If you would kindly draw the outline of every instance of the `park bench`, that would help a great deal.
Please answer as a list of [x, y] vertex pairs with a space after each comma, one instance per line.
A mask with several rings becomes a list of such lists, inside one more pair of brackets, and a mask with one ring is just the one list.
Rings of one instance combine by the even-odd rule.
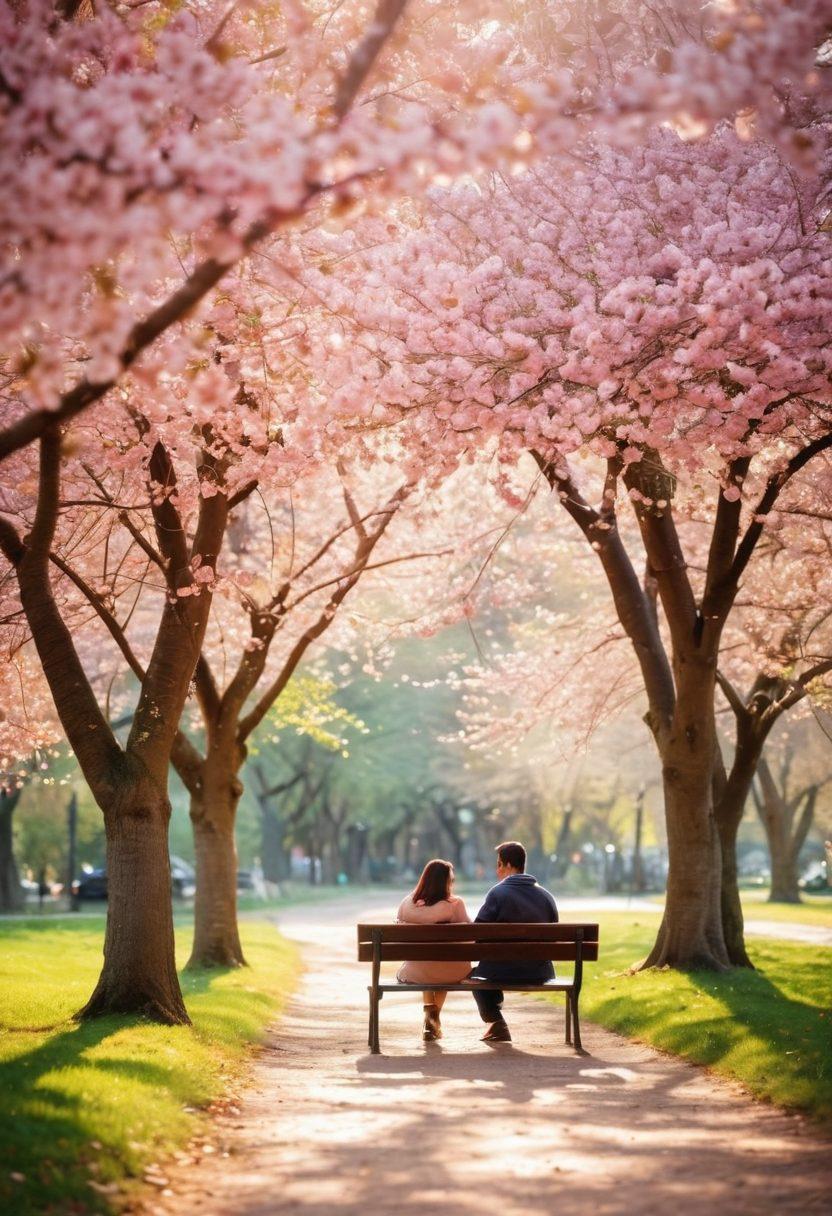
[[[424, 924], [358, 924], [358, 961], [372, 963], [372, 978], [369, 987], [369, 1029], [368, 1044], [373, 1055], [379, 1053], [379, 1005], [384, 993], [429, 991], [470, 992], [475, 988], [506, 991], [564, 992], [565, 998], [565, 1041], [581, 1053], [579, 1003], [584, 961], [597, 961], [599, 936], [597, 924], [545, 923]], [[558, 977], [543, 984], [510, 984], [470, 981], [455, 983], [381, 983], [382, 962], [427, 961], [574, 962], [574, 976], [564, 978]]]

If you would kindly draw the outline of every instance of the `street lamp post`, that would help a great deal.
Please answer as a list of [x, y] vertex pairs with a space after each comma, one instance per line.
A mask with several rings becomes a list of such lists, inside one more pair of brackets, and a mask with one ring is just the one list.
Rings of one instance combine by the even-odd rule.
[[67, 810], [68, 842], [68, 878], [67, 889], [69, 893], [69, 906], [71, 911], [79, 911], [79, 901], [73, 891], [73, 884], [75, 876], [76, 864], [77, 836], [77, 826], [78, 804], [77, 795], [74, 790], [70, 797]]
[[645, 785], [640, 785], [638, 792], [636, 802], [635, 833], [631, 877], [631, 891], [637, 893], [643, 893], [645, 887], [641, 851], [642, 843], [643, 813], [645, 794]]

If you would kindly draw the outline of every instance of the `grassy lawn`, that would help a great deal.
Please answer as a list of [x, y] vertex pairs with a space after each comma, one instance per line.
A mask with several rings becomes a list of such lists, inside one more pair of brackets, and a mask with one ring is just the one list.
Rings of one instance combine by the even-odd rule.
[[802, 904], [796, 905], [767, 902], [766, 893], [748, 891], [741, 894], [744, 915], [746, 919], [764, 920], [815, 925], [832, 928], [832, 896], [816, 895], [802, 895]]
[[832, 950], [758, 938], [749, 940], [749, 951], [757, 969], [720, 974], [705, 972], [679, 973], [666, 971], [626, 974], [626, 968], [646, 954], [653, 940], [657, 923], [653, 917], [632, 913], [601, 914], [601, 959], [587, 968], [581, 999], [582, 1012], [588, 1019], [712, 1069], [717, 1074], [739, 1081], [757, 1097], [804, 1111], [832, 1123]]
[[[740, 894], [745, 920], [760, 920], [815, 925], [832, 929], [832, 895], [803, 895], [801, 904], [769, 903], [765, 890], [743, 890]], [[656, 911], [660, 912], [664, 903], [664, 895], [657, 895], [651, 898], [656, 906]]]
[[[141, 1175], [144, 1166], [178, 1147], [199, 1129], [202, 1109], [240, 1075], [245, 1058], [291, 990], [299, 966], [296, 950], [265, 923], [247, 922], [241, 926], [249, 969], [207, 974], [182, 974], [182, 984], [194, 1029], [159, 1027], [136, 1019], [110, 1018], [79, 1026], [69, 1020], [92, 990], [100, 967], [103, 921], [47, 918], [5, 923], [0, 932], [0, 1213], [51, 1213], [55, 1216], [111, 1211], [111, 1193], [120, 1179]], [[186, 957], [192, 927], [186, 925], [176, 946], [180, 957]]]

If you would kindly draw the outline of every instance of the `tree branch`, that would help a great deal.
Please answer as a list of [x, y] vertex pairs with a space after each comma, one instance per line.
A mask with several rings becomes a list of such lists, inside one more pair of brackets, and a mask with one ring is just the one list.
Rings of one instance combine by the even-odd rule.
[[819, 437], [795, 454], [781, 472], [770, 477], [753, 513], [752, 521], [748, 526], [739, 544], [727, 578], [735, 589], [746, 568], [765, 526], [765, 521], [785, 485], [815, 456], [832, 447], [832, 431]]
[[[123, 757], [123, 753], [95, 697], [67, 626], [55, 601], [49, 577], [49, 554], [57, 522], [60, 498], [60, 435], [56, 426], [50, 425], [40, 441], [39, 486], [34, 526], [16, 565], [21, 602], [62, 725], [87, 780], [100, 804], [105, 807], [111, 794], [115, 766]], [[2, 534], [8, 544], [8, 528]]]
[[644, 682], [650, 708], [648, 722], [653, 733], [666, 728], [672, 719], [675, 703], [675, 691], [672, 673], [661, 637], [655, 612], [640, 583], [620, 535], [615, 516], [608, 511], [606, 520], [585, 501], [565, 466], [557, 466], [536, 452], [531, 453], [552, 489], [557, 493], [563, 507], [575, 521], [599, 558], [609, 586], [618, 618], [634, 649]]
[[332, 594], [317, 619], [299, 638], [290, 652], [279, 673], [249, 712], [239, 721], [238, 740], [243, 742], [259, 724], [274, 703], [284, 690], [310, 645], [325, 632], [334, 618], [337, 609], [358, 581], [368, 564], [370, 556], [394, 515], [413, 488], [412, 484], [408, 483], [399, 488], [391, 497], [381, 513], [381, 519], [375, 530], [359, 539], [351, 572], [347, 575], [342, 575], [337, 588]]
[[337, 88], [333, 106], [334, 117], [340, 123], [352, 107], [355, 98], [370, 72], [384, 45], [391, 35], [407, 4], [407, 0], [379, 0], [372, 21], [351, 57]]
[[749, 717], [749, 711], [747, 706], [737, 691], [731, 683], [719, 669], [717, 669], [716, 676], [716, 681], [727, 700], [737, 719], [744, 720]]
[[[224, 276], [237, 263], [265, 238], [303, 214], [312, 200], [324, 191], [337, 191], [344, 183], [337, 181], [326, 185], [316, 182], [308, 183], [296, 205], [288, 209], [270, 208], [266, 214], [251, 224], [241, 238], [237, 257], [221, 260], [208, 258], [195, 268], [182, 285], [157, 307], [134, 325], [119, 356], [119, 374], [102, 381], [91, 381], [84, 377], [58, 399], [55, 408], [30, 411], [17, 421], [0, 430], [0, 461], [40, 438], [51, 425], [67, 422], [98, 401], [117, 383], [121, 373], [129, 369], [143, 351], [171, 326], [186, 316]], [[406, 6], [408, 0], [380, 0], [374, 18], [351, 58], [336, 91], [332, 109], [339, 124], [351, 108], [354, 99]]]
[[132, 648], [118, 621], [106, 606], [101, 598], [78, 573], [56, 553], [50, 552], [50, 561], [78, 588], [107, 628], [128, 664], [141, 683], [145, 677], [145, 670]]

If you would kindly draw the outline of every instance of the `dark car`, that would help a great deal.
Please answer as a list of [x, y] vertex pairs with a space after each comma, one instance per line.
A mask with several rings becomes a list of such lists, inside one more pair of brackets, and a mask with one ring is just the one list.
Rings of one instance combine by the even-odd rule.
[[252, 872], [248, 870], [240, 869], [237, 874], [237, 890], [241, 892], [248, 891], [256, 891], [256, 886]]
[[79, 879], [75, 879], [72, 883], [71, 891], [73, 899], [86, 900], [107, 900], [107, 874], [104, 868], [86, 870]]
[[[72, 882], [72, 896], [74, 900], [106, 900], [108, 896], [107, 873], [104, 867], [85, 871], [80, 878]], [[194, 889], [194, 869], [180, 858], [171, 857], [171, 890], [173, 896], [181, 898], [193, 897]]]
[[173, 896], [179, 898], [192, 898], [195, 892], [195, 872], [192, 866], [181, 858], [172, 855], [170, 859], [171, 873], [171, 887]]

